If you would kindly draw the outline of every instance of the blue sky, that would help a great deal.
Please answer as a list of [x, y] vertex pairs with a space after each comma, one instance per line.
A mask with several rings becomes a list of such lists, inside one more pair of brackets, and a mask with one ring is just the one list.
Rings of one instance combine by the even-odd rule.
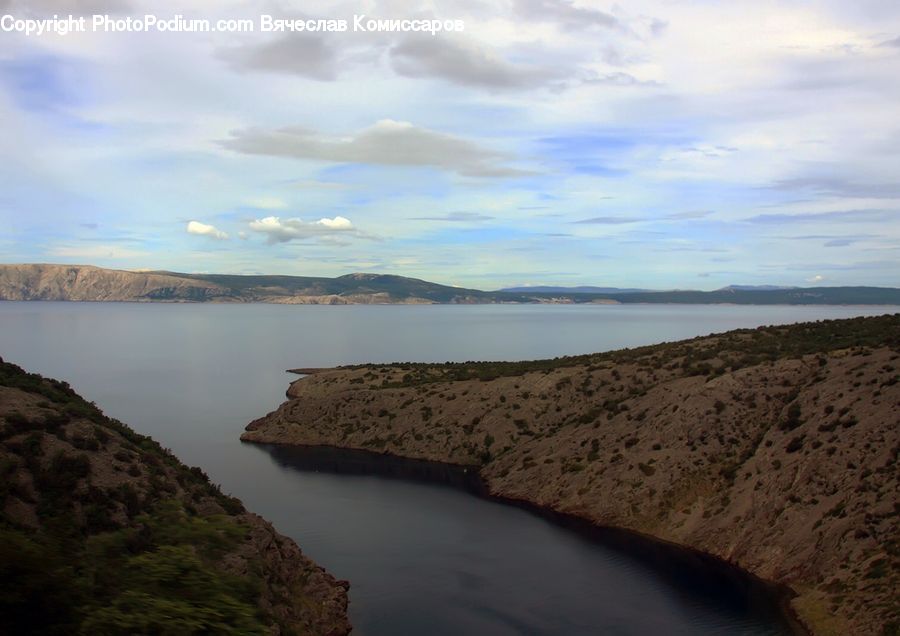
[[[0, 31], [0, 262], [84, 263], [116, 268], [331, 276], [361, 271], [403, 274], [455, 285], [485, 288], [545, 284], [714, 289], [729, 284], [900, 285], [900, 5], [889, 0], [708, 2], [646, 1], [623, 3], [553, 0], [329, 3], [189, 3], [95, 0], [90, 11], [117, 15], [201, 18], [313, 17], [434, 17], [465, 20], [465, 32], [430, 36], [395, 33], [93, 33], [33, 36]], [[0, 13], [25, 18], [71, 13], [75, 3], [62, 0], [0, 0]]]

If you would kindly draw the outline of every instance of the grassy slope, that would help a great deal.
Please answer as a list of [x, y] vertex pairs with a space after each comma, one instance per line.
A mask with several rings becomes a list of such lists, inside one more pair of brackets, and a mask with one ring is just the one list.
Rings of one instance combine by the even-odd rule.
[[265, 520], [246, 512], [240, 501], [222, 494], [200, 469], [187, 467], [152, 440], [105, 416], [61, 382], [45, 379], [0, 359], [0, 633], [119, 634], [131, 633], [226, 634], [304, 633], [339, 634], [347, 632], [345, 588], [300, 554], [293, 542], [277, 534]]
[[243, 438], [250, 441], [343, 446], [452, 463], [477, 465], [493, 493], [585, 517], [599, 524], [624, 527], [711, 553], [769, 580], [787, 584], [799, 593], [792, 606], [819, 634], [895, 633], [900, 623], [900, 547], [897, 542], [900, 435], [900, 314], [737, 331], [675, 343], [544, 361], [356, 366], [321, 372], [293, 383], [288, 401], [272, 414], [250, 424]]

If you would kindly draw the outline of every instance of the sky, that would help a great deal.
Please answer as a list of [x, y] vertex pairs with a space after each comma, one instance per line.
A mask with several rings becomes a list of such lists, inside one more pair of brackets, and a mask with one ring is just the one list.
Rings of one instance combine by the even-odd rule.
[[[713, 289], [732, 284], [900, 286], [900, 4], [894, 0], [677, 1], [499, 0], [304, 2], [86, 0], [0, 0], [0, 13], [21, 20], [67, 15], [143, 16], [253, 20], [254, 32], [96, 32], [34, 35], [0, 30], [0, 262], [86, 263], [103, 267], [217, 273], [335, 276], [356, 272], [392, 273], [481, 290], [528, 284]], [[443, 34], [353, 31], [353, 15], [371, 18], [461, 20], [465, 29]], [[282, 19], [346, 19], [349, 32], [260, 32], [261, 15]]]

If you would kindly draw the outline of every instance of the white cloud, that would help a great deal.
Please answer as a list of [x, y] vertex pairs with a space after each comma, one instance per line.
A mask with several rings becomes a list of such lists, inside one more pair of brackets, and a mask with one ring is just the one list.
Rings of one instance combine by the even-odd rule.
[[249, 207], [260, 209], [271, 210], [284, 209], [288, 207], [288, 203], [279, 197], [271, 196], [264, 196], [260, 197], [245, 199], [244, 204]]
[[292, 74], [321, 81], [335, 80], [339, 72], [339, 67], [336, 49], [333, 44], [334, 40], [319, 34], [305, 33], [298, 37], [293, 32], [286, 35], [254, 47], [231, 47], [220, 51], [218, 55], [234, 69], [240, 71], [263, 71]]
[[352, 223], [347, 219], [341, 216], [337, 216], [332, 219], [323, 218], [316, 222], [318, 224], [330, 229], [337, 230], [349, 230], [353, 229]]
[[489, 90], [517, 90], [538, 88], [548, 86], [561, 86], [560, 82], [570, 75], [573, 70], [558, 65], [514, 64], [507, 61], [488, 48], [479, 47], [475, 43], [423, 37], [407, 38], [391, 48], [390, 57], [392, 68], [400, 75], [413, 78], [435, 77], [465, 86], [485, 88]]
[[218, 229], [214, 226], [195, 221], [190, 221], [187, 225], [186, 230], [188, 233], [197, 235], [206, 236], [218, 240], [224, 240], [228, 239], [228, 234]]
[[505, 177], [522, 175], [527, 173], [503, 165], [508, 155], [487, 149], [467, 139], [419, 127], [407, 122], [384, 119], [350, 137], [326, 137], [314, 131], [296, 126], [270, 130], [256, 128], [234, 131], [231, 139], [220, 142], [224, 147], [245, 154], [274, 156], [335, 162], [397, 166], [427, 166], [476, 177]]
[[328, 238], [340, 234], [362, 236], [349, 219], [338, 215], [333, 218], [322, 218], [314, 222], [306, 222], [297, 218], [282, 219], [274, 215], [249, 222], [249, 230], [267, 235], [267, 241], [271, 244], [290, 241], [294, 239], [319, 238]]

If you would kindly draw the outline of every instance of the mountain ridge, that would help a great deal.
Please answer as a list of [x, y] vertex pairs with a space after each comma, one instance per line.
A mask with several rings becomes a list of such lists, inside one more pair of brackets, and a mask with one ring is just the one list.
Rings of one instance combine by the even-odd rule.
[[115, 270], [86, 265], [31, 264], [0, 264], [0, 300], [32, 301], [183, 302], [305, 304], [484, 304], [517, 303], [575, 304], [584, 303], [611, 304], [647, 303], [658, 304], [855, 304], [900, 305], [900, 288], [866, 286], [744, 289], [733, 286], [713, 291], [681, 290], [656, 291], [633, 288], [607, 292], [509, 291], [488, 291], [450, 286], [392, 274], [355, 273], [332, 278], [326, 277], [275, 275], [193, 274], [160, 270], [146, 271]]

